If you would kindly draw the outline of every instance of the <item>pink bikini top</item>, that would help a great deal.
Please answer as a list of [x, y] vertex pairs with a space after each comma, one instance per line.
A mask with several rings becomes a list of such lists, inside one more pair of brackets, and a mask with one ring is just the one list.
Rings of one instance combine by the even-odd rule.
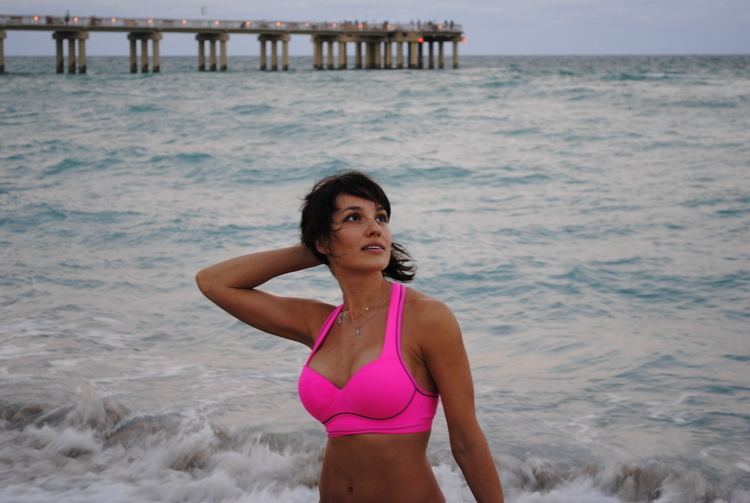
[[439, 398], [437, 394], [426, 391], [417, 384], [404, 364], [400, 350], [400, 339], [403, 308], [406, 295], [406, 288], [395, 282], [392, 286], [384, 342], [379, 357], [358, 369], [350, 378], [343, 387], [339, 388], [308, 365], [324, 341], [343, 305], [334, 309], [325, 322], [299, 377], [298, 390], [303, 405], [311, 415], [323, 423], [330, 438], [347, 435], [368, 434], [403, 434], [430, 431]]

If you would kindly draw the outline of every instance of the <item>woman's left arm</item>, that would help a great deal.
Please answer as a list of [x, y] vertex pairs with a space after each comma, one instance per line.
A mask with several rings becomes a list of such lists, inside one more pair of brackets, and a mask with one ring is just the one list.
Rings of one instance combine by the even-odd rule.
[[464, 346], [459, 326], [453, 314], [446, 305], [430, 299], [418, 310], [420, 314], [420, 332], [424, 336], [422, 348], [425, 363], [438, 388], [448, 425], [451, 449], [477, 502], [484, 503], [504, 503], [502, 488], [496, 467], [486, 439], [476, 419], [473, 383], [468, 359]]

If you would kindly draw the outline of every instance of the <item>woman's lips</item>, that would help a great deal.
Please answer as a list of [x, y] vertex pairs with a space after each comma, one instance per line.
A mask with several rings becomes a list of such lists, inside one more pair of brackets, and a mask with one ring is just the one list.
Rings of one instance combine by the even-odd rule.
[[373, 243], [374, 244], [369, 244], [363, 247], [362, 248], [363, 251], [370, 253], [381, 253], [385, 251], [385, 247], [381, 244]]

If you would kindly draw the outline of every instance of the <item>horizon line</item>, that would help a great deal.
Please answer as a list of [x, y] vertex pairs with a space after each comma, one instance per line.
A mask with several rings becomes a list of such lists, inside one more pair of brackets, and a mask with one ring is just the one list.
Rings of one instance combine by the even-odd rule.
[[[460, 58], [471, 57], [614, 57], [631, 56], [635, 57], [642, 56], [744, 56], [750, 56], [750, 52], [743, 53], [723, 52], [661, 52], [647, 53], [613, 52], [611, 53], [511, 53], [481, 54], [463, 53]], [[5, 57], [48, 57], [55, 58], [55, 54], [7, 54], [6, 52]], [[107, 57], [121, 57], [128, 58], [129, 54], [88, 54], [86, 58]], [[188, 54], [163, 54], [162, 52], [161, 57], [183, 57], [192, 58], [196, 55]], [[259, 58], [259, 55], [247, 53], [248, 54], [235, 54], [228, 57], [250, 57]], [[289, 57], [312, 57], [314, 54], [294, 54], [290, 53]]]

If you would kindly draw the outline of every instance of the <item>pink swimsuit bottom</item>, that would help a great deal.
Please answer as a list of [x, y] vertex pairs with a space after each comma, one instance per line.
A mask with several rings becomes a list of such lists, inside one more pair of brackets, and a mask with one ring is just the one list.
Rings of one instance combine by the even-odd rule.
[[298, 390], [303, 405], [311, 415], [323, 423], [330, 438], [347, 435], [368, 434], [404, 434], [430, 431], [439, 399], [438, 395], [425, 390], [416, 383], [404, 363], [400, 351], [401, 323], [407, 288], [395, 282], [392, 286], [384, 342], [379, 357], [358, 369], [341, 389], [308, 365], [324, 341], [344, 305], [335, 308], [325, 322], [299, 377]]

